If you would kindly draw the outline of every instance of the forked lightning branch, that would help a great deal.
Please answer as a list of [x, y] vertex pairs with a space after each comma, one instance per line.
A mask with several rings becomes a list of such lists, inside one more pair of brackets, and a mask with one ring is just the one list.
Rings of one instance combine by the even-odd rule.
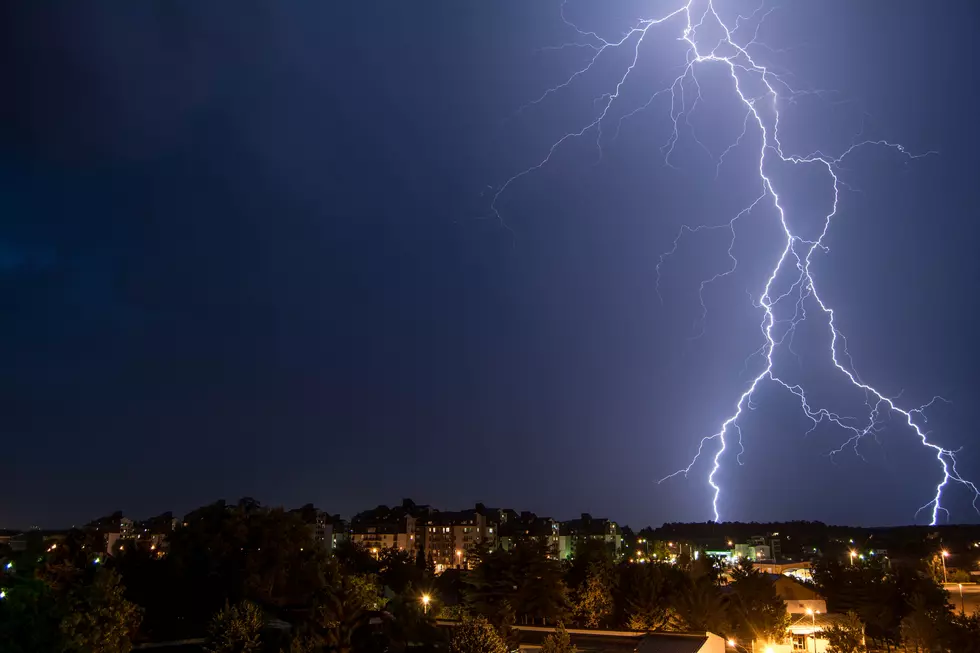
[[[759, 41], [759, 32], [771, 10], [762, 5], [749, 15], [739, 15], [719, 0], [690, 0], [659, 15], [640, 19], [622, 35], [612, 40], [569, 19], [563, 3], [560, 18], [577, 34], [576, 41], [554, 46], [590, 52], [585, 65], [523, 107], [527, 110], [555, 99], [562, 91], [579, 82], [599, 62], [618, 53], [625, 62], [597, 96], [595, 117], [557, 139], [537, 162], [506, 180], [493, 195], [492, 210], [499, 219], [498, 199], [516, 183], [549, 163], [565, 142], [590, 135], [601, 147], [603, 130], [618, 131], [622, 120], [665, 105], [674, 126], [663, 148], [667, 165], [678, 147], [683, 147], [689, 116], [703, 100], [698, 73], [711, 66], [725, 72], [743, 129], [716, 162], [719, 167], [732, 149], [758, 146], [756, 153], [758, 192], [752, 202], [727, 220], [681, 228], [673, 248], [661, 255], [657, 269], [668, 263], [681, 238], [706, 230], [724, 229], [730, 233], [729, 264], [724, 271], [700, 282], [701, 307], [707, 312], [703, 297], [705, 287], [733, 273], [739, 264], [733, 252], [739, 220], [765, 204], [774, 209], [782, 234], [779, 250], [773, 250], [774, 266], [759, 283], [753, 301], [760, 314], [761, 345], [755, 354], [761, 368], [733, 399], [731, 412], [714, 433], [702, 437], [690, 463], [660, 480], [689, 475], [702, 457], [707, 459], [714, 520], [720, 521], [719, 501], [723, 490], [717, 475], [733, 446], [742, 450], [741, 418], [761, 384], [778, 383], [812, 423], [812, 429], [825, 422], [842, 429], [848, 438], [832, 455], [857, 446], [865, 437], [878, 433], [887, 414], [899, 417], [935, 466], [936, 488], [917, 512], [927, 511], [934, 525], [945, 512], [942, 493], [952, 484], [962, 485], [972, 493], [974, 509], [980, 496], [979, 488], [959, 473], [955, 452], [932, 441], [924, 427], [926, 409], [943, 398], [936, 397], [921, 407], [903, 407], [860, 377], [854, 368], [843, 336], [835, 325], [835, 310], [822, 297], [819, 282], [811, 269], [816, 256], [828, 250], [824, 242], [836, 214], [843, 182], [839, 178], [842, 162], [857, 150], [869, 147], [886, 148], [898, 156], [913, 160], [932, 153], [912, 154], [900, 144], [883, 140], [863, 140], [834, 155], [818, 151], [802, 155], [786, 151], [780, 140], [780, 113], [798, 93], [785, 79], [762, 63], [760, 52], [774, 52]], [[790, 346], [797, 327], [806, 320], [820, 319], [829, 336], [827, 355], [841, 383], [866, 396], [866, 414], [843, 415], [811, 403], [805, 387], [782, 380], [775, 370], [780, 356], [794, 356]], [[771, 171], [775, 165], [810, 166], [826, 177], [829, 209], [815, 235], [805, 236], [792, 227], [784, 205], [785, 191], [775, 182]], [[653, 41], [676, 42], [685, 54], [685, 63], [675, 78], [663, 88], [650, 89], [646, 103], [624, 109], [619, 106], [624, 88], [633, 83], [634, 71]]]

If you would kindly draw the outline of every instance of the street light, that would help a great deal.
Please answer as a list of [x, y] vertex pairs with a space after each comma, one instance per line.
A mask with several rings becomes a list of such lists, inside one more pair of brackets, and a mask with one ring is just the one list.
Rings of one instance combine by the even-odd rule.
[[945, 549], [940, 553], [942, 553], [941, 557], [943, 573], [944, 583], [945, 585], [947, 582], [947, 572], [945, 559], [949, 556], [949, 552]]
[[958, 583], [960, 597], [961, 599], [961, 612], [965, 617], [965, 604], [963, 594], [963, 585], [962, 583]]
[[849, 551], [850, 561], [851, 566], [855, 565], [854, 564], [854, 560], [857, 556], [857, 554], [854, 550], [850, 550], [852, 551]]
[[457, 561], [457, 567], [461, 567], [461, 558], [463, 553], [462, 550], [458, 549], [454, 552], [456, 553]]
[[811, 616], [812, 624], [812, 629], [811, 636], [813, 640], [814, 646], [814, 653], [818, 653], [817, 652], [815, 617], [820, 611], [815, 611], [811, 608], [807, 608], [806, 613]]
[[427, 616], [427, 611], [429, 606], [430, 600], [431, 600], [429, 594], [423, 594], [421, 597], [421, 601], [423, 605], [424, 612]]
[[727, 645], [732, 648], [735, 648], [736, 644], [736, 642], [734, 639], [731, 639], [727, 640]]

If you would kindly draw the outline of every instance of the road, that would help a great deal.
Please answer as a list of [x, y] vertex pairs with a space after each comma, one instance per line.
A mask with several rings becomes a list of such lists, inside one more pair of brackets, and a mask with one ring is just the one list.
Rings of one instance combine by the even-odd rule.
[[980, 612], [980, 584], [972, 583], [962, 585], [962, 602], [961, 600], [960, 585], [953, 583], [949, 583], [943, 586], [949, 592], [950, 598], [950, 603], [958, 614], [965, 607], [966, 614], [972, 614]]

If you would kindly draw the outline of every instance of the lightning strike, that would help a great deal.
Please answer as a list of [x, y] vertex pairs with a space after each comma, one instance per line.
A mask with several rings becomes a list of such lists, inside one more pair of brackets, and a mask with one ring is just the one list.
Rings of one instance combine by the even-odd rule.
[[[690, 118], [704, 100], [696, 73], [701, 67], [714, 66], [727, 71], [734, 92], [743, 109], [741, 134], [716, 160], [716, 176], [728, 154], [740, 147], [753, 130], [762, 139], [757, 158], [758, 197], [728, 221], [713, 225], [682, 226], [670, 250], [661, 255], [656, 266], [659, 297], [661, 268], [676, 251], [681, 238], [711, 229], [729, 231], [728, 268], [701, 282], [699, 289], [701, 336], [708, 310], [704, 298], [705, 287], [735, 272], [739, 263], [734, 254], [738, 222], [767, 200], [775, 211], [785, 242], [758, 295], [752, 297], [753, 305], [761, 311], [762, 345], [746, 359], [746, 371], [750, 360], [761, 356], [765, 363], [740, 394], [731, 413], [715, 432], [702, 438], [690, 463], [658, 481], [688, 475], [703, 457], [710, 457], [711, 467], [706, 480], [712, 492], [712, 509], [715, 521], [720, 521], [719, 501], [723, 490], [716, 479], [733, 436], [740, 448], [735, 460], [740, 464], [744, 449], [739, 421], [746, 410], [754, 410], [753, 395], [762, 383], [776, 383], [793, 396], [811, 425], [807, 435], [825, 422], [843, 430], [848, 437], [842, 445], [827, 454], [832, 458], [850, 448], [859, 456], [858, 444], [869, 435], [877, 439], [887, 413], [899, 417], [936, 461], [941, 475], [933, 495], [914, 514], [928, 511], [932, 525], [949, 512], [942, 505], [943, 491], [953, 482], [973, 493], [973, 507], [979, 511], [980, 489], [957, 471], [956, 450], [946, 449], [928, 438], [925, 410], [944, 398], [936, 397], [918, 408], [904, 408], [858, 376], [845, 339], [835, 324], [836, 311], [823, 300], [811, 270], [815, 253], [829, 251], [824, 242], [838, 208], [841, 188], [851, 189], [839, 176], [843, 160], [866, 146], [884, 148], [911, 161], [935, 153], [913, 154], [900, 144], [884, 140], [858, 140], [836, 157], [819, 151], [804, 155], [786, 154], [780, 139], [780, 104], [790, 104], [805, 95], [826, 96], [828, 91], [796, 90], [780, 75], [758, 61], [760, 50], [770, 54], [782, 52], [758, 41], [761, 26], [774, 9], [761, 5], [749, 15], [737, 15], [729, 25], [718, 10], [719, 0], [691, 0], [657, 17], [641, 18], [619, 38], [608, 39], [571, 21], [565, 12], [567, 0], [562, 0], [560, 17], [579, 40], [541, 50], [590, 50], [586, 64], [518, 110], [523, 112], [551, 99], [592, 71], [607, 52], [626, 51], [626, 68], [595, 101], [596, 116], [575, 131], [569, 131], [555, 141], [540, 160], [506, 180], [492, 196], [491, 211], [504, 224], [497, 204], [501, 196], [520, 180], [547, 165], [564, 143], [593, 132], [601, 156], [605, 125], [638, 63], [645, 40], [670, 27], [674, 38], [685, 45], [685, 63], [670, 84], [651, 93], [647, 102], [620, 115], [612, 139], [618, 137], [623, 121], [645, 111], [661, 98], [669, 98], [668, 112], [674, 128], [662, 148], [665, 165], [672, 166], [671, 158], [686, 132], [711, 157], [711, 152], [696, 136]], [[864, 393], [868, 414], [864, 418], [844, 416], [825, 408], [812, 406], [802, 385], [787, 382], [774, 372], [776, 355], [784, 348], [802, 363], [802, 359], [792, 346], [797, 327], [806, 320], [808, 303], [825, 318], [829, 337], [828, 357], [845, 383]], [[778, 189], [766, 167], [777, 163], [820, 168], [830, 183], [832, 204], [816, 239], [808, 239], [792, 230]], [[777, 319], [777, 310], [784, 302], [792, 304], [792, 316]], [[784, 292], [776, 291], [787, 276], [791, 282]], [[754, 27], [746, 40], [738, 36]]]

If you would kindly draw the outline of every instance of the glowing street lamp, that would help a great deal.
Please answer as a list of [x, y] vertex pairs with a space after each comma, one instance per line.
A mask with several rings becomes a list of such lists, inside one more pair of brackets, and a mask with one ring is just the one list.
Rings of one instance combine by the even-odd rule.
[[461, 560], [463, 552], [461, 549], [456, 549], [455, 554], [456, 552], [457, 562], [457, 567], [461, 567]]
[[807, 608], [806, 613], [811, 616], [812, 624], [812, 631], [811, 635], [813, 639], [814, 647], [814, 653], [817, 653], [816, 633], [815, 620], [816, 614], [819, 614], [819, 611], [815, 611], [811, 608]]
[[849, 550], [850, 562], [851, 566], [855, 565], [854, 564], [854, 561], [857, 556], [857, 555], [856, 551], [852, 550], [850, 552]]
[[427, 616], [427, 613], [430, 601], [430, 596], [427, 594], [423, 594], [421, 597], [421, 601], [423, 605], [424, 612]]
[[948, 551], [944, 549], [941, 553], [941, 557], [943, 573], [944, 584], [948, 583], [947, 582], [947, 578], [946, 559], [949, 555]]
[[735, 648], [736, 646], [736, 641], [733, 639], [728, 639], [727, 641], [727, 645], [732, 648]]

